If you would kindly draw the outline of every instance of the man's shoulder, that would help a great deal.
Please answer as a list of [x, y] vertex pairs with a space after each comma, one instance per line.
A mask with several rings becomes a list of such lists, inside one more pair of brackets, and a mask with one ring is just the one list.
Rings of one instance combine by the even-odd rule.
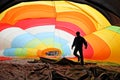
[[78, 39], [84, 39], [84, 37], [80, 36], [78, 36], [74, 38]]
[[83, 39], [85, 39], [81, 36], [78, 37]]

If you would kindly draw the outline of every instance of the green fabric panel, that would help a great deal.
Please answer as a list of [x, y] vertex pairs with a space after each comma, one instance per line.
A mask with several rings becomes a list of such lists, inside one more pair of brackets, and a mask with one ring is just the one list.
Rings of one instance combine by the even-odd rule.
[[25, 48], [17, 48], [15, 52], [15, 55], [18, 56], [26, 56], [26, 53], [27, 49]]
[[106, 29], [114, 31], [120, 34], [120, 27], [118, 26], [111, 26]]
[[26, 44], [25, 47], [28, 48], [34, 48], [38, 45], [42, 43], [41, 42], [39, 39], [33, 39], [33, 40]]

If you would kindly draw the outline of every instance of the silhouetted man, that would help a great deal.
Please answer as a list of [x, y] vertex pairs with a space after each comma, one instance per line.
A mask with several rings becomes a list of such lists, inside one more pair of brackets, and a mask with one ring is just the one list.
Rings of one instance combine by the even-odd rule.
[[[80, 60], [81, 57], [81, 65], [84, 65], [83, 50], [82, 48], [84, 43], [85, 49], [87, 49], [87, 43], [85, 39], [81, 36], [80, 37], [80, 32], [78, 32], [80, 31], [76, 32], [76, 38], [75, 36], [72, 46], [72, 50], [75, 45], [75, 48], [73, 53], [78, 59], [78, 63]], [[78, 50], [79, 52], [80, 55], [77, 54]]]

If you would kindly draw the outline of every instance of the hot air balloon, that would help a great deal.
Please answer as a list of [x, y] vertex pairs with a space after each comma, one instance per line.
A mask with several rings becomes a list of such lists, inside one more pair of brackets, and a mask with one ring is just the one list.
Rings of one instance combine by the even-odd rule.
[[3, 56], [21, 57], [30, 58], [44, 57], [51, 58], [60, 59], [58, 58], [66, 57], [69, 59], [73, 58], [74, 60], [76, 56], [73, 56], [73, 52], [71, 49], [72, 42], [74, 38], [75, 34], [76, 31], [80, 31], [81, 33], [87, 41], [88, 43], [88, 49], [84, 51], [84, 55], [86, 60], [90, 60], [105, 61], [120, 63], [120, 58], [119, 60], [120, 54], [120, 48], [119, 50], [120, 44], [120, 27], [118, 26], [113, 26], [111, 23], [103, 14], [93, 7], [89, 5], [80, 3], [77, 3], [69, 1], [35, 1], [31, 2], [24, 2], [17, 4], [14, 5], [8, 8], [0, 13], [0, 55]]

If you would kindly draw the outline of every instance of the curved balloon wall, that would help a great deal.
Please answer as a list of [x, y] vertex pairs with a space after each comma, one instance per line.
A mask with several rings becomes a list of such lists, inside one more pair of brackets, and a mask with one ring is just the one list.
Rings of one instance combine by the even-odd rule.
[[23, 57], [21, 56], [30, 57], [41, 57], [37, 55], [41, 53], [39, 53], [39, 52], [48, 48], [55, 48], [61, 50], [62, 54], [61, 58], [62, 57], [66, 57], [73, 58], [73, 52], [71, 49], [71, 47], [75, 34], [76, 31], [80, 31], [82, 36], [87, 40], [88, 44], [88, 49], [85, 49], [84, 52], [85, 59], [94, 60], [98, 60], [114, 62], [119, 63], [120, 59], [119, 60], [120, 54], [120, 48], [119, 50], [120, 44], [120, 27], [114, 26], [112, 26], [109, 22], [100, 12], [93, 8], [85, 4], [79, 4], [67, 1], [36, 1], [32, 2], [26, 2], [20, 3], [11, 7], [4, 11], [0, 14], [0, 52], [1, 56], [14, 56]]

